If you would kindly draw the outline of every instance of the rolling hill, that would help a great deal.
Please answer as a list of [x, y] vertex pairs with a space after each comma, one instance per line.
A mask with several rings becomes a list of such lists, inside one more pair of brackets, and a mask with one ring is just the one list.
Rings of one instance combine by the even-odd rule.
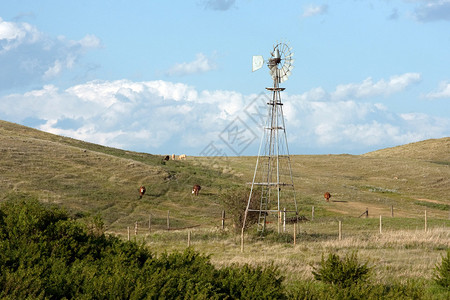
[[[109, 231], [122, 232], [137, 221], [143, 223], [151, 217], [155, 228], [164, 229], [169, 210], [173, 229], [201, 226], [217, 226], [223, 208], [218, 195], [229, 187], [243, 186], [252, 179], [255, 157], [231, 157], [224, 159], [201, 157], [190, 157], [185, 161], [163, 161], [162, 156], [115, 149], [51, 134], [8, 122], [0, 121], [0, 200], [18, 197], [35, 197], [42, 202], [59, 204], [69, 211], [73, 217], [85, 219], [98, 215], [102, 217]], [[293, 176], [301, 214], [309, 214], [312, 205], [324, 216], [357, 216], [368, 207], [371, 215], [388, 214], [391, 206], [395, 206], [397, 215], [407, 217], [421, 214], [425, 208], [436, 218], [448, 218], [450, 203], [448, 196], [450, 192], [450, 138], [441, 138], [380, 150], [362, 155], [292, 155]], [[203, 186], [199, 197], [193, 197], [190, 190], [195, 183]], [[145, 184], [148, 193], [139, 201], [138, 187]], [[332, 193], [332, 202], [327, 203], [322, 199], [325, 191]]]
[[[218, 192], [206, 190], [201, 197], [194, 199], [191, 194], [193, 184], [209, 186], [213, 180], [219, 188], [223, 181], [228, 185], [233, 182], [232, 175], [217, 176], [217, 172], [201, 166], [196, 166], [184, 161], [163, 161], [162, 156], [126, 151], [97, 145], [51, 134], [7, 122], [0, 121], [0, 199], [15, 197], [34, 197], [43, 202], [60, 204], [75, 217], [90, 217], [100, 215], [110, 230], [122, 230], [136, 221], [148, 220], [150, 214], [155, 227], [166, 223], [167, 210], [170, 210], [173, 227], [185, 227], [201, 225], [210, 221], [212, 212], [220, 215], [220, 206], [213, 197], [205, 197], [209, 194]], [[138, 188], [145, 184], [148, 193], [139, 201]]]
[[444, 164], [450, 164], [450, 136], [445, 138], [437, 139], [431, 139], [399, 146], [390, 148], [383, 149], [367, 153], [363, 156], [370, 157], [398, 158], [407, 158], [421, 160], [431, 161], [436, 162], [440, 162]]

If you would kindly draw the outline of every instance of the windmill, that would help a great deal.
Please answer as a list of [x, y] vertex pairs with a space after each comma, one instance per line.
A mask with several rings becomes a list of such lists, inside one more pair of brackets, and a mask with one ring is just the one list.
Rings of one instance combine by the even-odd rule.
[[[283, 113], [283, 106], [280, 93], [286, 89], [278, 86], [279, 84], [287, 80], [290, 75], [293, 68], [293, 55], [292, 48], [284, 43], [275, 43], [270, 54], [270, 58], [266, 60], [261, 56], [253, 56], [252, 71], [258, 70], [266, 63], [273, 81], [273, 86], [265, 89], [271, 92], [271, 97], [267, 104], [267, 117], [262, 136], [249, 197], [245, 212], [242, 231], [244, 231], [249, 214], [257, 214], [257, 231], [263, 233], [266, 229], [267, 218], [273, 215], [277, 217], [278, 231], [279, 234], [281, 230], [281, 224], [283, 224], [283, 230], [285, 230], [286, 219], [297, 219], [298, 213], [290, 159]], [[259, 201], [254, 201], [254, 195], [259, 195]]]

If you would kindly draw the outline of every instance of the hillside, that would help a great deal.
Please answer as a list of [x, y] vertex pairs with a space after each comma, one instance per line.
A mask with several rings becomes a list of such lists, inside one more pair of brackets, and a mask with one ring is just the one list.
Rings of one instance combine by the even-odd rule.
[[[51, 134], [0, 120], [0, 199], [28, 196], [32, 196], [43, 202], [60, 204], [76, 218], [89, 218], [100, 214], [110, 231], [123, 232], [137, 221], [143, 224], [151, 217], [154, 228], [165, 229], [168, 211], [170, 211], [171, 228], [183, 228], [201, 226], [218, 226], [222, 207], [218, 195], [225, 189], [235, 186], [245, 186], [252, 178], [256, 157], [231, 157], [226, 159], [199, 157], [189, 157], [187, 161], [173, 161], [163, 162], [161, 156], [133, 152], [101, 146]], [[293, 174], [300, 211], [305, 215], [310, 214], [311, 206], [316, 206], [316, 213], [326, 216], [350, 216], [357, 217], [368, 207], [371, 215], [389, 214], [391, 205], [395, 207], [397, 216], [412, 217], [421, 215], [426, 208], [433, 217], [447, 218], [450, 205], [448, 198], [450, 191], [449, 148], [450, 138], [435, 139], [373, 152], [363, 155], [298, 155], [292, 157]], [[199, 197], [195, 197], [190, 193], [193, 184], [199, 184], [203, 187]], [[138, 187], [143, 184], [147, 187], [147, 193], [141, 201], [138, 196]], [[323, 198], [325, 190], [332, 194], [332, 202], [326, 203]]]
[[[194, 199], [190, 193], [193, 183], [208, 186], [215, 176], [210, 175], [215, 172], [200, 166], [194, 166], [184, 161], [163, 161], [161, 156], [133, 152], [105, 147], [43, 132], [15, 124], [0, 121], [0, 199], [28, 195], [36, 198], [43, 202], [56, 203], [67, 209], [75, 217], [92, 217], [98, 214], [102, 217], [110, 230], [124, 230], [136, 221], [148, 220], [150, 214], [155, 227], [166, 224], [167, 211], [170, 210], [172, 226], [177, 227], [195, 226], [210, 222], [211, 215], [220, 215], [221, 209], [214, 197], [205, 197], [209, 193], [214, 192], [206, 189], [202, 196]], [[145, 185], [148, 193], [139, 201], [138, 189], [140, 185]], [[230, 174], [223, 177], [228, 185], [234, 181]], [[222, 179], [216, 177], [218, 187]]]
[[450, 136], [445, 138], [437, 139], [431, 139], [418, 142], [390, 148], [383, 149], [367, 153], [363, 156], [370, 157], [398, 158], [406, 158], [430, 161], [439, 162], [446, 164], [450, 164]]

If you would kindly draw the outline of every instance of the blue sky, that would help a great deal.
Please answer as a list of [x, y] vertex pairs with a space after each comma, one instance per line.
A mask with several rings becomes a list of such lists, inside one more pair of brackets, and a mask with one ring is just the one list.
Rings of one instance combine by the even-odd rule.
[[254, 116], [264, 114], [265, 89], [273, 83], [266, 67], [251, 73], [252, 55], [262, 55], [267, 59], [274, 43], [282, 40], [294, 48], [295, 68], [289, 80], [281, 84], [286, 89], [282, 96], [290, 153], [295, 154], [362, 153], [426, 139], [450, 136], [450, 0], [302, 1], [224, 0], [172, 1], [32, 1], [0, 1], [0, 119], [17, 123], [58, 134], [113, 147], [156, 154], [221, 155], [257, 155], [261, 133], [260, 120]]

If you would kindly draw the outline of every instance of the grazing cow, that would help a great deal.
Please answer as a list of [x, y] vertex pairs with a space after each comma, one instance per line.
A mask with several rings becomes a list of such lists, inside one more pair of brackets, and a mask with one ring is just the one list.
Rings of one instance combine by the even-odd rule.
[[180, 154], [182, 155], [179, 155], [178, 159], [181, 160], [186, 160], [186, 155], [184, 154]]
[[328, 202], [329, 202], [330, 197], [331, 199], [331, 194], [328, 192], [327, 191], [324, 195], [325, 200]]
[[171, 158], [173, 159], [171, 160], [175, 160], [175, 154], [172, 154]]
[[196, 196], [200, 195], [199, 194], [200, 189], [201, 191], [201, 186], [196, 184], [196, 185], [193, 186], [192, 193], [193, 194]]
[[169, 155], [165, 155], [167, 156], [164, 156], [163, 160], [165, 161], [169, 161], [170, 158]]
[[142, 199], [143, 195], [145, 194], [146, 190], [145, 186], [141, 186], [139, 189], [140, 198], [138, 199]]

